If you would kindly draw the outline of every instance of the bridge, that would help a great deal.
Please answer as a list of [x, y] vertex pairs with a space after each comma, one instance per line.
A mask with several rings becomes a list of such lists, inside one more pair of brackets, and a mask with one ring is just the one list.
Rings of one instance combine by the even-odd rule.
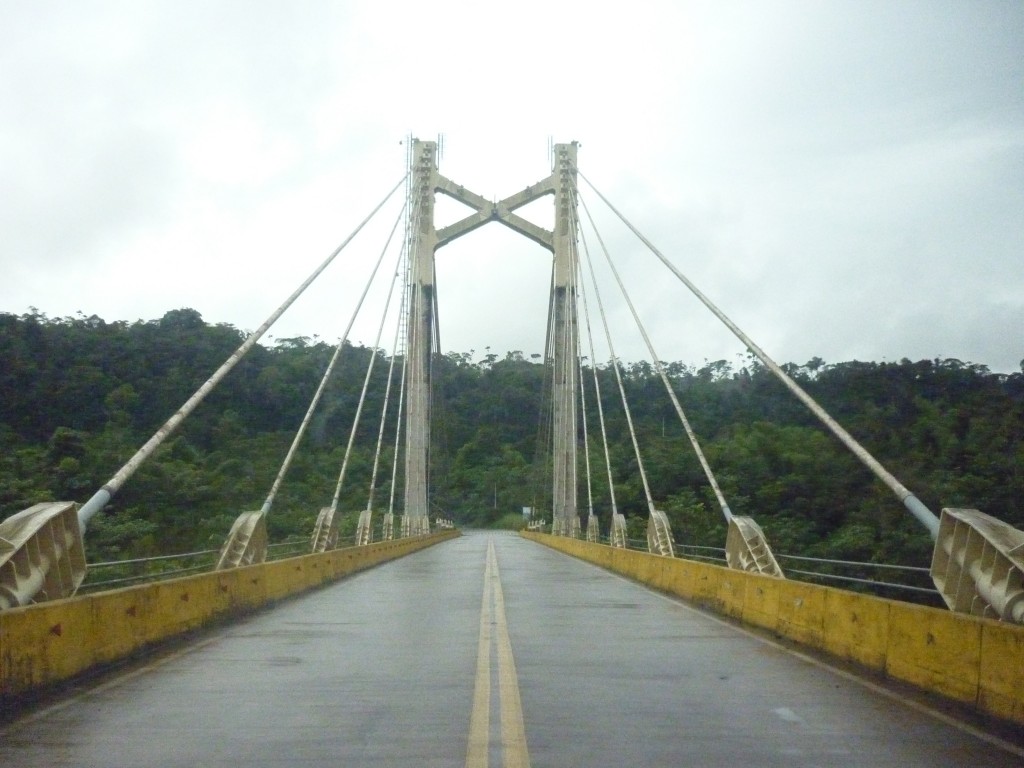
[[[374, 499], [386, 422], [379, 425], [370, 494], [349, 546], [339, 546], [339, 502], [366, 390], [365, 383], [331, 503], [321, 509], [304, 553], [274, 559], [266, 523], [348, 336], [339, 343], [261, 508], [239, 514], [210, 569], [171, 579], [87, 592], [84, 539], [91, 521], [349, 243], [353, 233], [95, 494], [84, 502], [41, 502], [0, 523], [0, 666], [5, 721], [0, 749], [6, 764], [143, 765], [415, 764], [420, 765], [736, 765], [740, 760], [767, 765], [1017, 765], [1024, 756], [1019, 729], [1024, 720], [1024, 533], [982, 511], [948, 508], [935, 515], [617, 211], [579, 170], [576, 143], [553, 146], [551, 175], [498, 202], [490, 201], [440, 174], [436, 142], [409, 142], [408, 173], [367, 219], [404, 186], [405, 233], [394, 273], [402, 296], [391, 366], [402, 360], [389, 511], [375, 514]], [[597, 283], [584, 284], [591, 253], [580, 229], [581, 180], [822, 424], [891, 492], [936, 543], [929, 571], [943, 610], [790, 579], [755, 519], [733, 513], [614, 264], [608, 261], [729, 529], [720, 565], [682, 556], [683, 543], [651, 492]], [[439, 350], [434, 255], [439, 248], [489, 222], [499, 222], [553, 253], [546, 349], [549, 472], [545, 508], [533, 508], [524, 536], [456, 531], [449, 515], [430, 511], [432, 362]], [[647, 508], [646, 540], [639, 551], [616, 504], [599, 380], [593, 377], [599, 422], [587, 424], [584, 335], [592, 353], [591, 312], [602, 321]], [[435, 227], [434, 200], [440, 192], [474, 211], [448, 227]], [[554, 227], [548, 231], [515, 212], [546, 196], [554, 200]], [[608, 474], [608, 526], [602, 531], [591, 490], [600, 471]], [[588, 431], [601, 435], [604, 455], [590, 456]]]

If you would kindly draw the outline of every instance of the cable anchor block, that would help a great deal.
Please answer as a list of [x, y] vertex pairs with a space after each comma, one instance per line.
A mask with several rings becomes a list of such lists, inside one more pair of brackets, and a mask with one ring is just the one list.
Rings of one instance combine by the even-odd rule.
[[610, 534], [610, 540], [611, 546], [619, 548], [627, 548], [627, 529], [624, 515], [617, 512], [613, 512]]
[[356, 546], [365, 546], [373, 542], [372, 529], [372, 512], [368, 508], [360, 512], [357, 525], [355, 542]]
[[84, 579], [86, 574], [83, 538], [78, 518], [78, 505], [73, 502], [62, 501], [37, 504], [12, 516], [0, 524], [0, 609], [4, 609], [73, 596]]
[[978, 510], [946, 508], [942, 510], [931, 567], [931, 577], [950, 610], [1024, 625], [1024, 532]]
[[335, 510], [331, 507], [320, 508], [311, 539], [311, 553], [322, 553], [337, 547], [338, 531], [335, 519]]
[[670, 525], [666, 514], [659, 510], [652, 510], [649, 517], [647, 531], [648, 551], [653, 554], [669, 557], [674, 557], [674, 550]]
[[261, 510], [241, 513], [235, 521], [221, 550], [215, 570], [223, 570], [243, 566], [262, 563], [266, 560], [268, 538], [266, 528], [266, 514]]
[[726, 545], [726, 558], [728, 566], [733, 569], [780, 578], [785, 577], [773, 554], [761, 527], [751, 517], [732, 516], [729, 521]]

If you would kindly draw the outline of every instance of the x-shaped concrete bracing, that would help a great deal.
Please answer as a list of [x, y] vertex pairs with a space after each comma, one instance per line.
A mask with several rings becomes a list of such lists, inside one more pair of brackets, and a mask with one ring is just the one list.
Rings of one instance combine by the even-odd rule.
[[438, 174], [435, 190], [463, 203], [477, 211], [457, 222], [438, 231], [438, 248], [491, 221], [498, 221], [554, 253], [554, 236], [552, 232], [536, 225], [517, 215], [513, 211], [545, 195], [555, 194], [555, 180], [554, 175], [498, 202], [491, 202]]

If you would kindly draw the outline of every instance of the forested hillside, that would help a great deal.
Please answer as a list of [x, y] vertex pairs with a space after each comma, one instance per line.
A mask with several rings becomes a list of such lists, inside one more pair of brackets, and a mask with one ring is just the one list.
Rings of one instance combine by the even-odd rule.
[[[196, 311], [182, 308], [150, 322], [105, 322], [98, 318], [0, 314], [0, 518], [43, 500], [87, 500], [239, 345], [245, 333], [229, 325], [207, 325]], [[779, 552], [926, 565], [932, 543], [921, 527], [770, 374], [749, 360], [741, 364], [669, 365], [671, 379], [735, 513], [756, 517]], [[321, 341], [298, 337], [255, 348], [91, 526], [87, 541], [91, 558], [121, 557], [219, 546], [238, 513], [261, 506], [334, 348]], [[786, 368], [858, 439], [935, 512], [945, 506], [973, 506], [1024, 528], [1024, 374], [1002, 375], [955, 360], [827, 364], [818, 359]], [[489, 525], [530, 505], [544, 510], [549, 489], [545, 460], [547, 434], [541, 409], [545, 367], [513, 350], [504, 356], [449, 352], [435, 361], [435, 430], [432, 454], [432, 510], [468, 525]], [[624, 381], [654, 499], [670, 516], [677, 541], [722, 546], [726, 528], [662, 383], [649, 363], [626, 365]], [[272, 539], [310, 534], [318, 509], [330, 503], [372, 349], [348, 346], [268, 519]], [[598, 366], [618, 507], [639, 524], [647, 510], [613, 372]], [[343, 510], [365, 508], [389, 359], [379, 355], [342, 494]], [[610, 506], [591, 369], [587, 371], [587, 414], [594, 506], [606, 533]], [[392, 419], [385, 436], [374, 509], [387, 511], [394, 437]], [[579, 500], [585, 516], [588, 497], [581, 451]]]

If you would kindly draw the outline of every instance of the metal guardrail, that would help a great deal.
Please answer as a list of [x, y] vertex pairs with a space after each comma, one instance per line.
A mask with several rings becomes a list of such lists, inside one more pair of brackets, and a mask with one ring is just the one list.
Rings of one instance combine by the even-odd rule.
[[[832, 573], [827, 571], [793, 568], [785, 568], [786, 576], [800, 576], [802, 581], [816, 582], [820, 581], [862, 585], [872, 593], [884, 597], [890, 596], [894, 593], [906, 593], [940, 599], [939, 591], [933, 586], [920, 586], [915, 584], [869, 578], [864, 575], [865, 571], [886, 571], [925, 576], [921, 581], [930, 580], [930, 569], [923, 567], [780, 554], [776, 553], [775, 557], [781, 561], [792, 561], [800, 563], [815, 563], [847, 569], [847, 573]], [[676, 543], [676, 558], [708, 562], [725, 565], [725, 548], [699, 545]], [[646, 539], [627, 539], [627, 548], [647, 552]], [[600, 542], [610, 544], [608, 537], [601, 537]]]
[[[211, 549], [191, 552], [95, 563], [90, 563], [85, 581], [78, 590], [76, 594], [86, 594], [119, 587], [164, 580], [195, 573], [212, 570], [216, 563], [220, 549]], [[304, 537], [288, 541], [268, 544], [266, 562], [310, 553], [310, 540]], [[338, 540], [338, 548], [356, 546], [355, 534]], [[112, 573], [112, 577], [93, 580], [102, 572]], [[381, 537], [377, 536], [372, 540], [379, 541]]]
[[[168, 579], [212, 569], [220, 550], [204, 550], [193, 552], [89, 564], [88, 577], [77, 593], [84, 594], [117, 587]], [[940, 593], [933, 587], [868, 578], [863, 575], [865, 569], [929, 576], [929, 568], [780, 554], [775, 554], [779, 560], [835, 566], [848, 569], [847, 573], [831, 573], [826, 571], [792, 568], [785, 568], [786, 575], [799, 576], [808, 581], [829, 581], [861, 585], [876, 593], [892, 590], [937, 598]], [[725, 564], [725, 549], [720, 547], [675, 543], [677, 558], [721, 564]], [[308, 553], [310, 543], [304, 538], [268, 545], [268, 561]], [[627, 548], [647, 552], [647, 539], [627, 539]], [[99, 581], [90, 580], [97, 572], [114, 571], [121, 569], [122, 573]], [[354, 536], [339, 542], [339, 546], [355, 546]], [[161, 564], [177, 564], [177, 567], [161, 568]], [[609, 538], [601, 537], [600, 543], [609, 544]], [[194, 561], [189, 565], [181, 565], [182, 561]], [[124, 574], [124, 569], [140, 571]], [[850, 570], [862, 575], [850, 575]]]
[[892, 590], [930, 596], [938, 598], [940, 592], [933, 586], [923, 586], [902, 582], [885, 581], [866, 577], [863, 573], [873, 571], [890, 571], [923, 576], [922, 582], [930, 582], [930, 572], [928, 568], [893, 564], [864, 562], [790, 555], [776, 554], [779, 560], [839, 566], [861, 574], [857, 575], [808, 570], [796, 568], [787, 568], [785, 573], [808, 577], [811, 580], [821, 580], [863, 585], [871, 587], [877, 591]]
[[882, 588], [907, 591], [939, 597], [939, 593], [935, 588], [919, 587], [906, 584], [874, 580], [855, 577], [794, 569], [787, 569], [786, 574], [798, 574], [814, 578], [869, 585]]
[[[85, 594], [119, 587], [164, 580], [195, 573], [213, 570], [220, 549], [211, 549], [192, 552], [96, 563], [89, 564], [87, 578], [76, 594]], [[267, 562], [307, 553], [311, 547], [307, 538], [268, 544]], [[91, 578], [98, 573], [111, 572], [117, 575], [96, 581]], [[352, 541], [345, 540], [345, 545], [352, 545]], [[167, 564], [172, 567], [160, 567]]]

